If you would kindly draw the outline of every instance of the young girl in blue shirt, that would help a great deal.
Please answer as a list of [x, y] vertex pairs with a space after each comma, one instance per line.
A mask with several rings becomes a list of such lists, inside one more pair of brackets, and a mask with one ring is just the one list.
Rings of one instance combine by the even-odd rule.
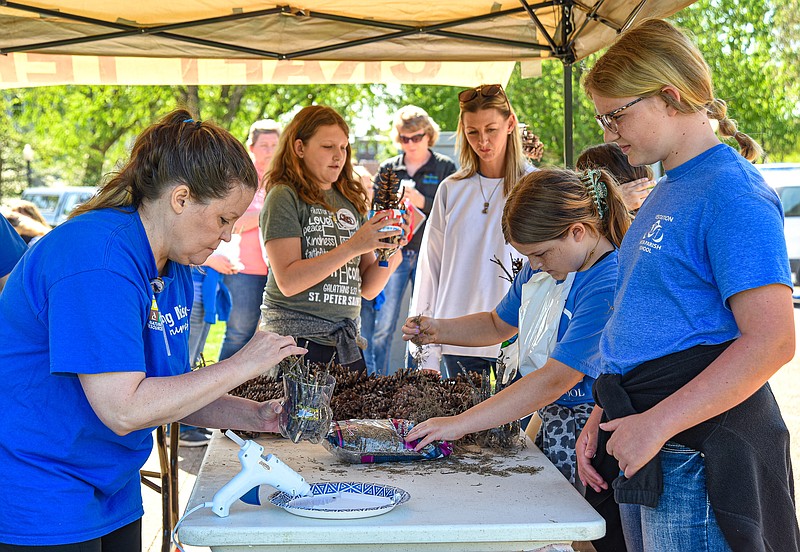
[[[670, 550], [797, 550], [800, 539], [795, 512], [787, 430], [767, 380], [795, 354], [791, 277], [782, 228], [783, 214], [780, 201], [750, 162], [758, 157], [761, 149], [727, 117], [727, 103], [715, 97], [710, 72], [694, 43], [665, 21], [648, 20], [622, 34], [585, 77], [584, 87], [594, 103], [607, 142], [616, 142], [633, 166], [661, 162], [667, 172], [644, 203], [620, 248], [616, 302], [600, 343], [603, 373], [595, 383], [596, 408], [578, 442], [579, 469], [591, 502], [612, 490], [620, 507], [629, 551]], [[720, 135], [736, 139], [742, 155], [720, 141], [710, 121], [717, 120]]]
[[476, 313], [452, 319], [410, 318], [403, 325], [404, 340], [414, 339], [423, 344], [440, 343], [468, 346], [482, 346], [498, 344], [520, 333], [520, 343], [531, 329], [519, 323], [524, 286], [536, 273], [545, 272], [558, 282], [574, 275], [563, 309], [557, 318], [557, 342], [543, 366], [535, 370], [527, 365], [525, 351], [520, 351], [522, 378], [491, 398], [456, 416], [429, 419], [416, 425], [406, 438], [410, 441], [421, 438], [418, 449], [435, 440], [460, 438], [466, 434], [495, 427], [524, 417], [539, 409], [542, 422], [537, 439], [543, 451], [569, 480], [575, 484], [575, 441], [593, 406], [591, 386], [600, 369], [598, 350], [600, 334], [610, 314], [617, 271], [616, 249], [630, 223], [629, 215], [612, 177], [604, 171], [590, 170], [580, 173], [568, 170], [549, 169], [528, 173], [510, 192], [502, 215], [502, 230], [509, 243], [529, 260], [515, 278], [510, 291], [493, 311]]

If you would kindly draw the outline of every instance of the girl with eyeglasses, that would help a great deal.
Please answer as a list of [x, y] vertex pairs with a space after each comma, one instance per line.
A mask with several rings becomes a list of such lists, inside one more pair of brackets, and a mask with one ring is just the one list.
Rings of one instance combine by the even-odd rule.
[[390, 257], [388, 267], [379, 266], [374, 250], [398, 247], [380, 240], [409, 232], [405, 220], [388, 212], [381, 212], [367, 220], [368, 204], [366, 191], [356, 177], [352, 166], [348, 125], [337, 112], [327, 106], [310, 106], [301, 109], [281, 135], [267, 178], [267, 195], [260, 219], [260, 225], [270, 267], [262, 307], [262, 328], [293, 336], [309, 350], [305, 359], [326, 363], [333, 359], [355, 371], [365, 371], [366, 367], [361, 350], [366, 345], [360, 335], [358, 323], [362, 296], [371, 300], [378, 294], [403, 258], [399, 253]]
[[[402, 153], [383, 162], [375, 178], [375, 187], [388, 169], [394, 171], [404, 187], [404, 197], [426, 215], [430, 214], [434, 198], [440, 183], [457, 170], [455, 164], [450, 158], [432, 150], [439, 136], [439, 127], [424, 109], [411, 105], [401, 107], [394, 118], [391, 134], [394, 141], [399, 144]], [[402, 250], [402, 263], [392, 275], [383, 291], [382, 304], [378, 305], [370, 301], [365, 301], [362, 307], [362, 324], [366, 325], [372, 316], [374, 320], [370, 336], [364, 331], [369, 344], [365, 354], [369, 368], [378, 375], [386, 375], [390, 373], [391, 346], [402, 304], [402, 299], [409, 284], [413, 287], [424, 227], [424, 220], [422, 225], [416, 225], [412, 239]]]
[[[594, 391], [598, 404], [578, 442], [579, 472], [593, 504], [600, 504], [612, 494], [619, 503], [629, 551], [684, 550], [797, 550], [800, 539], [795, 513], [788, 433], [767, 380], [795, 354], [791, 277], [783, 233], [783, 214], [780, 201], [751, 163], [761, 149], [728, 118], [726, 102], [715, 98], [709, 69], [695, 45], [667, 21], [648, 20], [622, 34], [586, 75], [583, 87], [593, 100], [607, 141], [616, 142], [634, 166], [661, 161], [667, 173], [640, 209], [619, 251], [620, 270], [614, 311], [599, 341], [604, 373], [596, 381]], [[710, 122], [718, 119], [720, 134], [738, 141], [740, 153], [720, 142]]]
[[[508, 290], [510, 284], [501, 278], [499, 268], [491, 261], [494, 257], [507, 262], [514, 250], [503, 238], [501, 222], [505, 199], [520, 177], [534, 169], [528, 163], [524, 154], [516, 116], [501, 85], [483, 85], [462, 91], [459, 95], [460, 111], [457, 132], [457, 144], [461, 168], [441, 184], [435, 197], [421, 246], [410, 313], [435, 318], [453, 318], [477, 312], [491, 311]], [[431, 344], [414, 356], [422, 359], [421, 368], [440, 370], [443, 378], [452, 377], [460, 371], [459, 363], [468, 370], [482, 372], [490, 370], [498, 355], [499, 345], [472, 347]], [[418, 348], [411, 344], [412, 352]]]

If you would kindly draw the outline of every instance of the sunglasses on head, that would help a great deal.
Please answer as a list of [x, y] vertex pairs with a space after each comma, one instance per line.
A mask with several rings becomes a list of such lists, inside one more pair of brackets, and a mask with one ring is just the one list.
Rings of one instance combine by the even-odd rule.
[[426, 136], [425, 132], [419, 134], [408, 136], [399, 135], [399, 138], [402, 143], [407, 144], [411, 142], [415, 143], [419, 143]]
[[505, 98], [506, 97], [501, 84], [492, 84], [490, 85], [482, 85], [477, 87], [464, 90], [458, 94], [458, 98], [461, 103], [466, 103], [471, 101], [480, 96], [488, 98], [500, 95]]

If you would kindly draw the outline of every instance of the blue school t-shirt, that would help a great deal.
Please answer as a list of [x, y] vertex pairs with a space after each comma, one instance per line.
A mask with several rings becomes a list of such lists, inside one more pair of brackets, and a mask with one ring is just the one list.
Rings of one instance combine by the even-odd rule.
[[10, 273], [18, 261], [27, 249], [27, 245], [6, 218], [0, 215], [0, 278]]
[[131, 523], [143, 515], [139, 473], [152, 449], [152, 427], [119, 437], [101, 422], [89, 404], [76, 374], [115, 372], [144, 372], [148, 377], [177, 375], [188, 371], [188, 315], [192, 300], [192, 284], [189, 267], [168, 262], [162, 291], [155, 295], [149, 282], [158, 276], [154, 256], [137, 211], [105, 209], [83, 214], [57, 227], [31, 248], [11, 275], [0, 300], [0, 381], [4, 382], [0, 403], [0, 461], [3, 471], [3, 506], [6, 514], [0, 516], [0, 542], [24, 545], [43, 545], [79, 542], [96, 538]]
[[[600, 373], [599, 341], [603, 328], [611, 315], [618, 267], [616, 250], [611, 252], [586, 271], [577, 272], [560, 318], [556, 344], [550, 357], [584, 374], [584, 378], [571, 389], [556, 400], [555, 404], [570, 407], [593, 402], [591, 390], [595, 379]], [[515, 278], [511, 288], [495, 309], [502, 321], [518, 328], [522, 288], [535, 272], [527, 261], [522, 270]]]
[[727, 300], [736, 293], [772, 284], [792, 285], [783, 229], [783, 211], [778, 196], [766, 183], [757, 169], [727, 145], [720, 144], [666, 173], [645, 202], [624, 239], [620, 251], [620, 268], [614, 312], [600, 342], [604, 372], [624, 374], [641, 363], [696, 346], [718, 344], [737, 338], [740, 334]]

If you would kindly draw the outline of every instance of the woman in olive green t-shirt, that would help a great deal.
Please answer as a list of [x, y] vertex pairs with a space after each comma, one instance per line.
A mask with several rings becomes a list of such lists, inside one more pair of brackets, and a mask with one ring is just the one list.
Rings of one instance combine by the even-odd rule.
[[387, 225], [404, 226], [407, 233], [406, 221], [387, 212], [367, 219], [368, 201], [362, 185], [353, 177], [348, 126], [339, 114], [326, 106], [310, 106], [301, 110], [282, 134], [267, 179], [267, 197], [261, 214], [260, 225], [270, 268], [262, 306], [262, 328], [285, 335], [292, 335], [309, 350], [307, 360], [328, 362], [336, 351], [336, 362], [365, 371], [358, 326], [361, 298], [373, 299], [381, 290], [402, 259], [402, 255], [392, 255], [388, 267], [379, 267], [374, 253], [375, 249], [396, 247], [380, 240], [401, 234], [401, 230], [381, 231]]

